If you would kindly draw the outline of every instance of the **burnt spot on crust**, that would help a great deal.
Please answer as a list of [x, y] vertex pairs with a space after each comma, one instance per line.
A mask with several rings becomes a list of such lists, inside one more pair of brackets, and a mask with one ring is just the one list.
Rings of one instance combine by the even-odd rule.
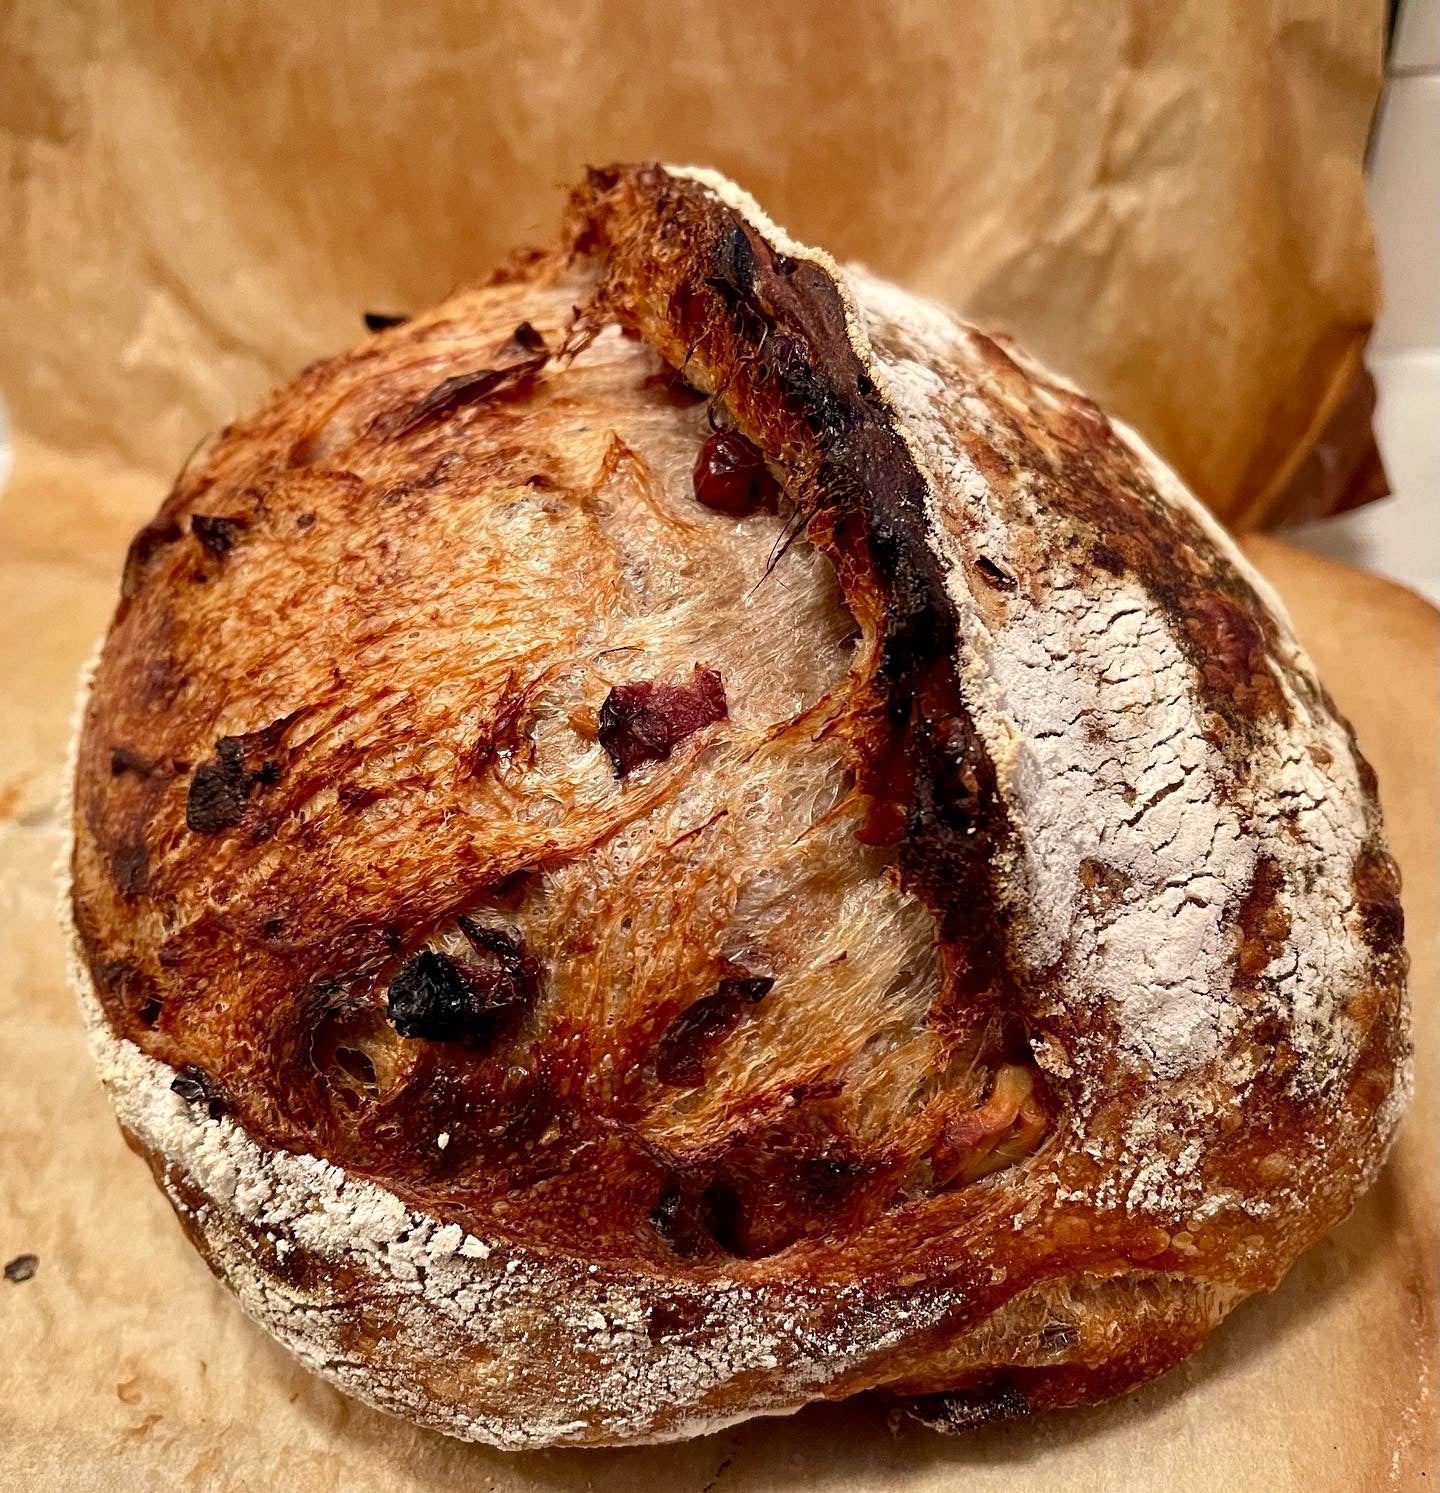
[[1227, 698], [1243, 715], [1253, 718], [1279, 712], [1283, 699], [1266, 657], [1266, 637], [1253, 611], [1222, 592], [1200, 592], [1187, 598], [1184, 625], [1203, 684], [1211, 695]]
[[187, 799], [186, 824], [192, 832], [208, 834], [219, 833], [234, 826], [243, 816], [245, 805], [256, 778], [245, 769], [242, 743], [238, 738], [228, 737], [217, 740], [215, 756], [201, 763], [194, 773]]
[[522, 351], [533, 356], [547, 352], [547, 344], [545, 338], [527, 319], [519, 323], [511, 334], [509, 342]]
[[249, 799], [256, 788], [275, 784], [280, 778], [280, 762], [277, 755], [286, 730], [301, 713], [297, 710], [257, 731], [217, 739], [214, 756], [196, 766], [187, 795], [186, 824], [193, 833], [216, 834], [232, 828], [243, 818]]
[[727, 718], [728, 708], [720, 674], [697, 663], [689, 680], [679, 685], [653, 681], [639, 681], [613, 686], [600, 709], [596, 735], [620, 779], [645, 762], [667, 759], [679, 743], [706, 726]]
[[748, 517], [762, 510], [774, 510], [779, 491], [759, 449], [735, 429], [712, 432], [703, 443], [693, 473], [693, 488], [696, 499], [705, 507], [735, 518]]
[[477, 958], [463, 961], [433, 948], [422, 949], [405, 962], [391, 981], [387, 994], [387, 1014], [396, 1031], [403, 1037], [478, 1045], [492, 1041], [510, 1021], [530, 1006], [538, 993], [539, 964], [525, 954], [521, 940], [513, 931], [484, 925], [464, 916], [458, 923]]
[[216, 1079], [195, 1064], [188, 1064], [180, 1068], [170, 1085], [171, 1090], [188, 1104], [204, 1106], [211, 1119], [217, 1119], [226, 1107], [226, 1097], [223, 1089]]
[[459, 410], [492, 397], [509, 385], [523, 384], [534, 376], [548, 361], [548, 354], [529, 357], [503, 367], [478, 369], [448, 378], [411, 406], [400, 416], [391, 433], [396, 437], [405, 436], [426, 425], [444, 419]]
[[190, 520], [191, 531], [203, 549], [214, 559], [221, 560], [227, 556], [237, 543], [241, 534], [250, 527], [249, 520], [243, 516], [194, 514]]
[[179, 523], [163, 509], [160, 516], [140, 529], [129, 544], [124, 564], [121, 586], [122, 601], [132, 601], [138, 594], [151, 561], [159, 551], [184, 537]]
[[[995, 846], [1008, 832], [1008, 823], [997, 788], [993, 764], [967, 714], [958, 710], [958, 686], [938, 668], [927, 673], [928, 694], [936, 698], [936, 708], [927, 711], [923, 697], [912, 702], [908, 739], [914, 787], [901, 854], [902, 868], [924, 895], [939, 923], [942, 938], [963, 946], [970, 977], [977, 991], [1001, 981], [1004, 969], [1001, 899], [990, 887]], [[979, 908], [989, 909], [990, 923], [976, 913]]]
[[375, 333], [406, 324], [410, 320], [409, 315], [371, 311], [364, 311], [363, 316], [363, 324], [368, 332]]
[[117, 890], [124, 899], [132, 899], [144, 892], [147, 883], [149, 871], [148, 853], [143, 843], [137, 839], [119, 842], [111, 851], [108, 858], [110, 876]]
[[739, 1023], [747, 1007], [758, 1003], [772, 988], [774, 981], [769, 976], [747, 976], [723, 978], [714, 992], [694, 1002], [673, 1017], [655, 1046], [653, 1062], [656, 1078], [662, 1084], [675, 1087], [697, 1087], [704, 1081], [703, 1057], [719, 1040]]
[[755, 253], [745, 226], [737, 222], [720, 235], [713, 248], [711, 273], [705, 277], [705, 283], [717, 290], [727, 307], [733, 311], [747, 304], [754, 285], [756, 270]]
[[1262, 973], [1281, 952], [1289, 935], [1291, 919], [1281, 903], [1285, 882], [1282, 869], [1274, 858], [1266, 856], [1257, 860], [1249, 887], [1235, 915], [1239, 941], [1235, 970], [1235, 985], [1240, 988], [1255, 988]]
[[1405, 923], [1403, 909], [1399, 898], [1400, 876], [1398, 865], [1382, 844], [1370, 843], [1357, 859], [1352, 874], [1352, 887], [1366, 940], [1377, 955], [1385, 956], [1395, 954], [1402, 948]]

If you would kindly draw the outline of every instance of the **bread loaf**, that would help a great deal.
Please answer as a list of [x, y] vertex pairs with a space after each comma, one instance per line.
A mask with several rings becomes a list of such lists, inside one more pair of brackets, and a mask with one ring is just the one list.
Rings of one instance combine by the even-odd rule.
[[99, 1067], [123, 1126], [207, 1260], [251, 1315], [315, 1370], [367, 1401], [455, 1435], [512, 1447], [657, 1441], [874, 1389], [944, 1428], [1110, 1397], [1172, 1366], [1350, 1210], [1383, 1161], [1409, 1086], [1402, 917], [1371, 771], [1265, 585], [1145, 443], [1006, 341], [790, 238], [714, 173], [649, 166], [594, 171], [574, 193], [562, 243], [304, 373], [197, 453], [131, 549], [77, 745], [72, 883], [77, 973]]

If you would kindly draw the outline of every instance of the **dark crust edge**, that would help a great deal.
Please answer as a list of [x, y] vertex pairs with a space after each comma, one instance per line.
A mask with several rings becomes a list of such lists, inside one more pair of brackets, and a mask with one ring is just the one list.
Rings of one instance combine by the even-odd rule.
[[[1002, 869], [1012, 861], [1013, 831], [993, 763], [962, 699], [958, 665], [961, 623], [928, 535], [927, 484], [900, 432], [893, 410], [877, 391], [849, 338], [846, 307], [836, 280], [821, 264], [780, 254], [741, 213], [699, 184], [654, 165], [592, 171], [571, 198], [571, 251], [604, 260], [604, 279], [593, 312], [638, 329], [685, 372], [730, 370], [718, 392], [746, 427], [764, 431], [770, 456], [812, 448], [820, 459], [787, 472], [801, 527], [836, 563], [849, 604], [858, 617], [872, 609], [880, 653], [871, 684], [877, 729], [866, 756], [855, 764], [862, 788], [881, 803], [903, 792], [907, 811], [898, 853], [903, 879], [935, 917], [951, 978], [963, 978], [968, 1002], [987, 1008], [1005, 1005], [1011, 918]], [[629, 225], [660, 222], [684, 253], [657, 262], [651, 241]], [[671, 316], [691, 328], [688, 346], [665, 346]], [[657, 285], [655, 271], [673, 267], [673, 284]], [[956, 759], [967, 769], [963, 790], [957, 791]]]

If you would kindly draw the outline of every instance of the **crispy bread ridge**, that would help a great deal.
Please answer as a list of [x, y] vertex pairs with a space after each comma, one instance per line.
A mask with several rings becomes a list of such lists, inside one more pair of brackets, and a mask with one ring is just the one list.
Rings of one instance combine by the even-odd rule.
[[[787, 238], [735, 187], [709, 173], [644, 166], [596, 171], [575, 193], [563, 252], [522, 261], [504, 278], [316, 369], [194, 460], [135, 547], [80, 739], [73, 872], [80, 984], [97, 1060], [122, 1122], [204, 1255], [252, 1315], [316, 1370], [359, 1397], [450, 1433], [508, 1446], [665, 1440], [873, 1387], [929, 1398], [919, 1413], [942, 1427], [1109, 1396], [1191, 1353], [1240, 1297], [1276, 1285], [1295, 1256], [1350, 1209], [1381, 1164], [1408, 1092], [1408, 1044], [1397, 876], [1384, 846], [1372, 775], [1261, 581], [1142, 442], [1014, 349]], [[979, 1182], [916, 1191], [877, 1212], [859, 1204], [916, 1159], [904, 1146], [820, 1151], [828, 1180], [794, 1238], [686, 1259], [616, 1215], [591, 1253], [566, 1244], [567, 1213], [489, 1210], [433, 1148], [363, 1151], [338, 1120], [266, 1097], [265, 1061], [281, 1091], [313, 1040], [297, 1024], [352, 1015], [410, 942], [543, 854], [553, 864], [646, 822], [708, 767], [729, 727], [696, 738], [567, 843], [567, 819], [480, 867], [440, 822], [400, 849], [425, 886], [399, 875], [393, 915], [344, 921], [337, 900], [294, 890], [354, 875], [354, 901], [384, 908], [387, 888], [363, 864], [394, 840], [293, 839], [271, 796], [302, 768], [328, 779], [360, 753], [339, 709], [279, 708], [284, 678], [253, 682], [242, 714], [222, 698], [228, 648], [255, 648], [264, 598], [241, 596], [231, 634], [205, 659], [188, 622], [207, 586], [241, 586], [250, 540], [332, 510], [376, 543], [375, 506], [397, 502], [432, 549], [455, 541], [423, 514], [464, 494], [470, 424], [426, 424], [477, 389], [448, 386], [497, 326], [534, 323], [547, 353], [523, 336], [486, 387], [518, 401], [613, 321], [640, 335], [766, 453], [815, 548], [829, 557], [861, 636], [847, 674], [798, 711], [858, 779], [859, 802], [902, 807], [885, 852], [896, 927], [927, 911], [938, 934], [937, 1007], [958, 1033], [1021, 1031], [1048, 1121], [1042, 1144]], [[574, 1137], [575, 1168], [664, 1185], [661, 1132], [629, 1110], [599, 1139], [551, 1100], [540, 1121]], [[403, 1128], [460, 1124], [440, 1073]], [[343, 575], [330, 592], [292, 591], [301, 607], [364, 609]], [[808, 770], [791, 719], [771, 729], [789, 771]], [[242, 744], [208, 759], [210, 794], [194, 795], [197, 762], [224, 733]], [[841, 1101], [812, 1085], [788, 1103], [833, 1118]], [[486, 697], [466, 720], [506, 718], [511, 702]], [[233, 966], [217, 997], [205, 985], [220, 953]], [[363, 785], [324, 822], [371, 807]], [[573, 292], [582, 308], [573, 327], [554, 320]], [[759, 1101], [739, 1072], [730, 1101]]]

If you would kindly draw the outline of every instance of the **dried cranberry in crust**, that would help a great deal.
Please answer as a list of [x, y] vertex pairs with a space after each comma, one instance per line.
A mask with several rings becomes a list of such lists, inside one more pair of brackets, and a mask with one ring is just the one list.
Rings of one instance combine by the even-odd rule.
[[722, 679], [717, 672], [696, 664], [690, 680], [680, 685], [641, 681], [614, 686], [606, 698], [598, 715], [597, 738], [609, 757], [618, 778], [646, 762], [667, 759], [679, 743], [703, 727], [726, 718], [728, 711]]
[[680, 1012], [670, 1021], [654, 1049], [654, 1070], [659, 1083], [675, 1087], [696, 1087], [704, 1081], [703, 1055], [740, 1021], [746, 1005], [753, 1005], [763, 998], [773, 986], [773, 979], [762, 976], [723, 979], [713, 993], [698, 1000]]
[[733, 517], [747, 517], [762, 509], [774, 509], [778, 490], [760, 451], [735, 429], [713, 432], [703, 444], [693, 474], [695, 496], [704, 506]]
[[[538, 992], [540, 967], [538, 961], [525, 954], [522, 940], [510, 929], [488, 926], [469, 916], [461, 916], [458, 920], [459, 928], [476, 952], [493, 958], [497, 969], [488, 978], [491, 1005], [511, 1007], [529, 1004]], [[471, 979], [481, 978], [480, 972], [474, 972]]]

